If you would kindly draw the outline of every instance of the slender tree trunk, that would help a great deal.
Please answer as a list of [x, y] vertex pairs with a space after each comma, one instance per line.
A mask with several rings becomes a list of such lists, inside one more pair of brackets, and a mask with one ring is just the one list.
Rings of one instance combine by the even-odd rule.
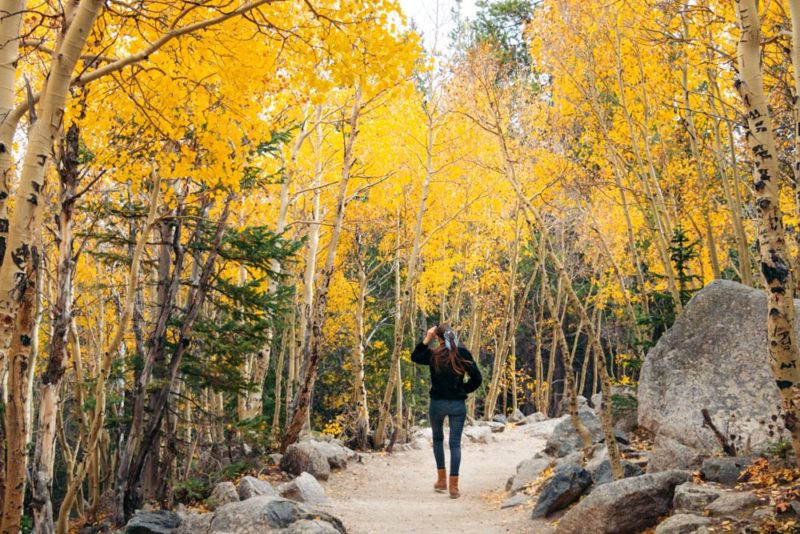
[[368, 278], [364, 263], [360, 260], [358, 272], [358, 292], [356, 306], [356, 329], [354, 342], [353, 359], [353, 399], [356, 409], [355, 425], [356, 441], [360, 449], [366, 450], [368, 443], [368, 436], [370, 427], [365, 380], [364, 365], [365, 321], [364, 317], [368, 284]]
[[311, 321], [309, 331], [306, 335], [309, 339], [303, 346], [304, 356], [302, 382], [295, 396], [293, 412], [280, 447], [282, 453], [291, 444], [296, 442], [305, 423], [310, 414], [311, 397], [318, 366], [322, 357], [323, 329], [329, 289], [335, 267], [336, 251], [343, 223], [347, 201], [347, 189], [355, 159], [354, 147], [358, 132], [358, 122], [362, 110], [361, 89], [357, 84], [354, 93], [352, 111], [349, 118], [349, 131], [346, 138], [343, 163], [336, 202], [336, 215], [328, 246], [326, 262], [320, 275], [321, 281], [316, 305], [310, 317]]
[[800, 370], [798, 366], [798, 346], [794, 327], [795, 315], [793, 300], [794, 291], [781, 210], [779, 205], [780, 183], [777, 154], [770, 113], [764, 91], [761, 69], [761, 23], [755, 0], [736, 0], [735, 4], [741, 32], [738, 45], [739, 80], [735, 83], [746, 107], [748, 140], [755, 162], [753, 173], [755, 201], [757, 207], [758, 239], [761, 268], [768, 294], [767, 328], [769, 341], [768, 346], [774, 376], [783, 401], [785, 428], [790, 431], [794, 450], [800, 452], [800, 422], [797, 415], [800, 410]]
[[[291, 405], [293, 401], [299, 366], [297, 365], [298, 355], [297, 332], [297, 323], [296, 318], [293, 314], [290, 326], [290, 343], [288, 353], [288, 365], [286, 381], [285, 410], [285, 424], [288, 425], [291, 415]], [[297, 296], [295, 293], [295, 300], [293, 308], [295, 311], [297, 308]]]
[[[738, 186], [738, 174], [734, 164], [728, 165], [723, 149], [722, 136], [720, 130], [719, 112], [715, 103], [719, 97], [719, 92], [715, 68], [707, 68], [707, 76], [710, 88], [708, 99], [712, 114], [715, 149], [718, 170], [735, 237], [738, 257], [736, 268], [742, 283], [749, 286], [753, 286], [752, 265], [748, 238], [744, 228], [743, 216], [743, 210], [739, 201]], [[737, 190], [735, 194], [733, 188]]]
[[[482, 321], [482, 304], [480, 300], [480, 293], [472, 299], [472, 305], [473, 309], [470, 333], [470, 339], [468, 348], [473, 355], [475, 361], [480, 363], [480, 355], [482, 335], [481, 331]], [[475, 416], [475, 408], [477, 393], [469, 397], [467, 404], [468, 416], [473, 420]]]
[[[282, 336], [282, 341], [281, 348], [276, 366], [275, 376], [274, 397], [274, 410], [272, 424], [272, 430], [275, 434], [280, 427], [280, 417], [281, 409], [283, 405], [282, 400], [282, 391], [283, 377], [285, 362], [288, 350], [289, 338], [289, 330], [287, 327]], [[293, 308], [290, 321], [294, 321], [294, 310]]]
[[[793, 98], [793, 116], [794, 122], [793, 135], [794, 145], [793, 180], [795, 203], [795, 215], [800, 217], [800, 70], [800, 23], [800, 0], [788, 0], [790, 14], [792, 25], [792, 43], [791, 56], [793, 68], [794, 91]], [[794, 262], [794, 274], [800, 281], [800, 232], [795, 233], [796, 248]]]
[[[48, 534], [53, 532], [54, 526], [51, 493], [55, 447], [56, 413], [59, 406], [59, 392], [69, 357], [67, 342], [72, 319], [72, 298], [74, 265], [73, 250], [73, 214], [76, 189], [79, 178], [79, 134], [77, 125], [73, 124], [67, 131], [63, 145], [59, 174], [61, 186], [61, 209], [58, 218], [59, 231], [58, 238], [57, 294], [54, 306], [52, 336], [50, 342], [50, 354], [46, 369], [41, 378], [38, 430], [32, 470], [32, 508], [37, 533]], [[82, 390], [82, 382], [75, 386]]]
[[5, 476], [6, 485], [2, 513], [2, 524], [0, 532], [14, 534], [19, 533], [22, 514], [25, 489], [27, 461], [26, 422], [25, 405], [28, 392], [26, 378], [30, 361], [34, 308], [37, 288], [35, 284], [36, 276], [35, 270], [39, 263], [37, 247], [33, 247], [32, 256], [27, 266], [24, 280], [19, 289], [22, 293], [14, 336], [9, 351], [8, 401], [6, 406], [5, 417], [7, 462]]
[[542, 357], [543, 341], [543, 314], [544, 306], [539, 305], [538, 307], [537, 319], [534, 325], [535, 370], [535, 400], [536, 410], [547, 414], [547, 410], [545, 398], [543, 394], [545, 377], [544, 370], [544, 366]]
[[[406, 280], [396, 305], [397, 306], [389, 378], [382, 402], [379, 411], [379, 419], [376, 427], [374, 445], [382, 448], [385, 435], [385, 430], [388, 419], [393, 390], [400, 374], [400, 354], [404, 337], [405, 318], [412, 308], [410, 304], [413, 287], [416, 282], [417, 276], [424, 217], [430, 185], [434, 172], [433, 164], [436, 130], [433, 110], [429, 108], [426, 110], [427, 124], [425, 176], [421, 186], [419, 206], [416, 214], [415, 229], [407, 266]], [[397, 283], [401, 282], [398, 277]]]

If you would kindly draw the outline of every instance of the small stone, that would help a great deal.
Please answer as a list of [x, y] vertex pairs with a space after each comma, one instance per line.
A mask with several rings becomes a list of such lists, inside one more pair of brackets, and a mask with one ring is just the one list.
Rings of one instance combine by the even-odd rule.
[[501, 505], [501, 509], [510, 508], [526, 504], [532, 498], [525, 494], [521, 493], [508, 498]]
[[[604, 484], [614, 481], [613, 474], [611, 468], [610, 461], [606, 460], [600, 464], [600, 465], [596, 470], [592, 472], [592, 476], [594, 483], [592, 490]], [[623, 471], [624, 478], [627, 478], [639, 476], [643, 474], [643, 472], [639, 466], [633, 463], [623, 460], [622, 459], [621, 464]]]
[[526, 418], [527, 423], [531, 424], [532, 423], [538, 423], [544, 421], [548, 419], [547, 415], [542, 412], [535, 412], [535, 413], [528, 415]]
[[710, 520], [706, 517], [690, 514], [677, 514], [668, 518], [657, 526], [655, 530], [655, 534], [692, 534], [699, 528], [710, 524]]
[[794, 500], [792, 501], [791, 501], [789, 505], [792, 510], [795, 514], [796, 516], [800, 517], [800, 501]]
[[496, 422], [490, 422], [489, 425], [488, 425], [492, 433], [500, 433], [505, 431], [506, 425]]
[[299, 475], [304, 471], [319, 479], [323, 480], [327, 480], [330, 474], [330, 464], [328, 460], [313, 444], [308, 441], [304, 441], [291, 445], [287, 448], [284, 455], [281, 460], [280, 465], [281, 469], [291, 474]]
[[614, 430], [615, 440], [619, 443], [627, 445], [630, 444], [630, 440], [628, 436], [625, 432], [620, 429], [615, 427]]
[[[568, 415], [559, 419], [557, 424], [547, 440], [545, 452], [557, 457], [562, 457], [567, 455], [574, 451], [581, 449], [583, 445], [580, 437], [575, 430], [570, 416]], [[580, 420], [592, 436], [594, 442], [600, 441], [603, 436], [603, 432], [601, 423], [599, 419], [589, 407], [581, 407], [578, 413]]]
[[259, 496], [247, 500], [229, 504], [222, 507], [215, 512], [208, 532], [215, 534], [255, 533], [260, 532], [286, 532], [282, 529], [290, 528], [295, 523], [303, 520], [322, 521], [332, 524], [341, 533], [345, 533], [346, 529], [340, 520], [329, 513], [313, 508], [306, 504], [296, 502], [279, 497]]
[[329, 523], [325, 521], [314, 519], [302, 519], [291, 524], [286, 530], [282, 531], [285, 534], [340, 534], [339, 530]]
[[752, 518], [757, 521], [763, 521], [773, 516], [774, 514], [772, 508], [766, 507], [768, 508], [760, 508], [755, 510], [752, 515]]
[[272, 453], [268, 455], [268, 456], [272, 465], [279, 465], [283, 456], [282, 454], [278, 453]]
[[706, 508], [712, 515], [717, 516], [731, 514], [755, 505], [760, 501], [757, 496], [750, 492], [728, 492], [722, 494], [719, 498], [710, 503]]
[[347, 460], [350, 455], [347, 448], [332, 442], [313, 440], [308, 440], [309, 445], [310, 444], [327, 459], [329, 466], [333, 469], [342, 469], [347, 467]]
[[667, 471], [619, 480], [599, 487], [567, 512], [558, 523], [556, 534], [616, 534], [637, 532], [655, 525], [658, 519], [669, 511], [673, 500], [675, 487], [691, 479], [691, 473], [683, 471]]
[[411, 448], [417, 450], [422, 450], [428, 447], [428, 441], [423, 438], [417, 438], [411, 442]]
[[593, 472], [597, 470], [604, 462], [608, 461], [608, 452], [606, 447], [602, 446], [594, 451], [594, 454], [585, 467], [588, 471]]
[[508, 420], [505, 415], [501, 414], [496, 414], [492, 417], [492, 421], [504, 424], [508, 424]]
[[212, 509], [215, 509], [229, 503], [236, 502], [240, 500], [238, 491], [233, 482], [225, 481], [216, 485], [207, 501], [207, 505]]
[[510, 478], [506, 489], [513, 493], [517, 492], [528, 484], [536, 480], [550, 465], [550, 459], [540, 454], [530, 459], [522, 461], [518, 464], [516, 474]]
[[245, 500], [257, 496], [266, 495], [277, 496], [278, 494], [276, 490], [267, 482], [251, 476], [245, 476], [240, 481], [238, 487], [238, 492], [240, 500]]
[[689, 482], [676, 486], [673, 504], [676, 511], [681, 512], [689, 512], [702, 513], [706, 507], [721, 496], [722, 492], [714, 488], [699, 485]]
[[474, 426], [468, 428], [464, 430], [464, 435], [467, 436], [470, 441], [479, 443], [488, 444], [492, 439], [491, 435], [492, 431], [488, 426]]
[[171, 532], [171, 534], [199, 534], [208, 533], [214, 513], [202, 513], [190, 512], [184, 515], [183, 519], [179, 527]]
[[740, 475], [752, 462], [752, 458], [732, 457], [724, 457], [722, 458], [710, 458], [703, 461], [701, 469], [701, 476], [707, 481], [731, 485], [735, 484], [738, 480]]
[[518, 409], [516, 409], [509, 418], [508, 420], [511, 422], [519, 424], [520, 423], [526, 421], [525, 415]]
[[580, 451], [574, 451], [563, 457], [557, 459], [555, 463], [555, 467], [558, 468], [565, 466], [581, 466], [583, 458], [583, 453]]
[[293, 480], [280, 486], [278, 490], [281, 496], [297, 502], [301, 502], [313, 504], [329, 504], [330, 501], [324, 490], [316, 479], [308, 473], [304, 472]]
[[136, 515], [129, 521], [124, 530], [125, 534], [168, 534], [180, 525], [182, 520], [180, 516], [175, 512], [164, 510], [150, 512], [143, 512]]

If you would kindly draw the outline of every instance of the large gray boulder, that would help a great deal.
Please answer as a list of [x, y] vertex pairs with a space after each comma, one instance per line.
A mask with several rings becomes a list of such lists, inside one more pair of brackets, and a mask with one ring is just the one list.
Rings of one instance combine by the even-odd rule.
[[[295, 526], [300, 529], [308, 525], [300, 522], [306, 520], [310, 522], [319, 521], [329, 524], [336, 532], [345, 533], [345, 527], [339, 519], [328, 513], [318, 510], [307, 505], [279, 497], [267, 496], [258, 496], [247, 500], [229, 504], [222, 507], [215, 512], [210, 528], [210, 533], [259, 534], [263, 532], [271, 532]], [[295, 530], [297, 532], [327, 532], [328, 530]]]
[[666, 471], [612, 482], [599, 487], [564, 515], [556, 530], [556, 534], [629, 534], [648, 528], [656, 524], [658, 518], [668, 512], [671, 506], [675, 487], [691, 479], [691, 473], [684, 471]]
[[[552, 433], [547, 440], [545, 452], [559, 458], [567, 455], [575, 451], [580, 451], [582, 447], [582, 443], [580, 437], [575, 430], [570, 416], [565, 416], [557, 425]], [[580, 407], [578, 414], [580, 419], [592, 435], [595, 442], [601, 441], [604, 437], [601, 423], [599, 419], [592, 410], [586, 407]]]
[[655, 433], [654, 446], [648, 469], [652, 471], [698, 467], [703, 459], [721, 453], [721, 448], [712, 431], [703, 426], [702, 409], [707, 409], [715, 425], [725, 434], [735, 436], [734, 442], [740, 450], [748, 443], [757, 452], [779, 437], [780, 428], [772, 427], [772, 416], [779, 416], [781, 402], [768, 360], [766, 330], [767, 305], [765, 291], [718, 279], [696, 294], [673, 325], [661, 338], [645, 359], [638, 388], [638, 423]]
[[280, 466], [283, 471], [296, 475], [306, 472], [321, 480], [327, 480], [330, 474], [330, 466], [328, 458], [323, 455], [313, 444], [308, 441], [304, 441], [299, 443], [291, 445], [287, 448], [280, 462]]

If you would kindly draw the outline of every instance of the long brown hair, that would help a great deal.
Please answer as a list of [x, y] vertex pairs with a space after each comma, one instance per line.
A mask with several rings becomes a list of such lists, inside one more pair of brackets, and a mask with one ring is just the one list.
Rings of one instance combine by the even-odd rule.
[[438, 373], [446, 364], [455, 374], [464, 375], [466, 371], [465, 365], [465, 361], [459, 356], [457, 348], [457, 338], [454, 331], [446, 324], [441, 324], [436, 327], [435, 333], [440, 343], [438, 347], [432, 351], [432, 363], [434, 368]]

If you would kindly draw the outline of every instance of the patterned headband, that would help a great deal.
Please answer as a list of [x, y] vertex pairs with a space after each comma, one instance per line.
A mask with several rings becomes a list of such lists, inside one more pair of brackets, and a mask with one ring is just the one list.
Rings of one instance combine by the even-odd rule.
[[458, 344], [458, 340], [454, 331], [449, 329], [445, 331], [444, 336], [445, 346], [448, 351], [456, 348]]

